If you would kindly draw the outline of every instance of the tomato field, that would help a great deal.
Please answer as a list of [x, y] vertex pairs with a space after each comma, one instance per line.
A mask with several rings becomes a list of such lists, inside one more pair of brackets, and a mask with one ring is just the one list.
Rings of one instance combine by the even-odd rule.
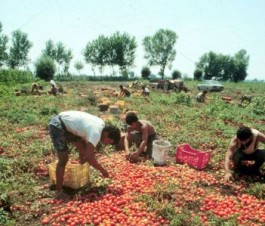
[[[120, 99], [107, 90], [119, 90], [119, 82], [62, 82], [66, 94], [57, 96], [24, 94], [20, 96], [14, 96], [14, 90], [19, 88], [30, 89], [31, 84], [12, 86], [1, 86], [0, 125], [1, 123], [0, 164], [0, 225], [88, 225], [113, 226], [135, 225], [139, 226], [168, 225], [246, 225], [244, 226], [265, 225], [265, 181], [253, 176], [238, 176], [235, 181], [224, 182], [224, 159], [227, 146], [239, 126], [243, 124], [265, 132], [265, 114], [264, 83], [224, 83], [225, 89], [221, 92], [208, 92], [206, 103], [197, 103], [195, 99], [197, 92], [195, 81], [184, 81], [190, 92], [166, 92], [162, 90], [152, 89], [149, 97], [140, 96], [136, 89], [130, 98], [124, 98], [125, 106], [117, 115], [112, 115], [109, 111], [101, 112], [98, 107], [101, 98], [108, 97], [113, 104]], [[53, 199], [55, 191], [49, 180], [48, 164], [57, 160], [48, 132], [49, 119], [59, 112], [69, 110], [79, 110], [88, 112], [110, 120], [123, 129], [124, 123], [121, 117], [126, 109], [137, 111], [140, 119], [146, 119], [152, 122], [161, 138], [167, 140], [172, 144], [166, 166], [154, 166], [152, 158], [133, 163], [125, 160], [124, 150], [116, 150], [112, 147], [100, 145], [97, 149], [97, 158], [107, 168], [111, 175], [110, 179], [102, 179], [97, 171], [91, 168], [91, 182], [78, 190], [65, 188], [65, 192], [71, 197], [66, 202]], [[188, 142], [193, 148], [205, 151], [211, 151], [211, 158], [206, 168], [198, 170], [187, 165], [175, 163], [176, 146]], [[251, 103], [240, 104], [240, 97], [244, 94], [253, 96]], [[71, 160], [77, 160], [78, 156], [76, 150], [71, 149]]]

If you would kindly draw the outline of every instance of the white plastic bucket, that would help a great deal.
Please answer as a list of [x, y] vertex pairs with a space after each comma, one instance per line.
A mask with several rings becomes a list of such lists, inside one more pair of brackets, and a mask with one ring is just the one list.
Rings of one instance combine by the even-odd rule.
[[164, 140], [157, 140], [153, 141], [152, 157], [155, 165], [166, 165], [166, 161], [168, 156], [168, 151], [171, 146], [171, 145], [168, 141]]

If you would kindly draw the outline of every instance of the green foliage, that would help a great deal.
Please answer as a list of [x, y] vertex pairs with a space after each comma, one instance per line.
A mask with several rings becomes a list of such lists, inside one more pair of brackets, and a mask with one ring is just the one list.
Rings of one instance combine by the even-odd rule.
[[0, 85], [0, 97], [4, 97], [3, 98], [7, 96], [10, 96], [12, 93], [10, 88], [5, 85], [1, 85], [1, 82]]
[[47, 81], [53, 79], [55, 72], [55, 64], [53, 59], [49, 57], [45, 56], [44, 56], [37, 60], [37, 61], [35, 65], [36, 69], [36, 76], [39, 77], [39, 78]]
[[62, 75], [68, 75], [68, 71], [70, 66], [70, 63], [73, 57], [72, 52], [69, 48], [68, 51], [65, 46], [62, 42], [57, 42], [59, 43], [54, 44], [52, 40], [48, 40], [46, 43], [45, 49], [42, 51], [42, 55], [41, 58], [47, 58], [47, 57], [53, 60], [59, 65], [59, 69], [58, 74]]
[[201, 70], [197, 68], [196, 68], [194, 72], [194, 80], [201, 80], [203, 75], [203, 74], [202, 70]]
[[174, 105], [175, 104], [182, 104], [190, 106], [191, 104], [191, 98], [188, 94], [181, 92], [179, 93], [174, 93], [172, 96]]
[[31, 47], [32, 47], [32, 43], [28, 40], [28, 38], [27, 34], [19, 30], [17, 30], [12, 33], [12, 46], [10, 47], [10, 51], [8, 61], [8, 66], [13, 69], [14, 69], [21, 66], [25, 66], [28, 62], [28, 54]]
[[26, 83], [31, 82], [34, 80], [33, 75], [30, 71], [25, 71], [12, 69], [8, 70], [2, 69], [0, 71], [0, 83], [9, 84]]
[[164, 72], [166, 67], [172, 68], [171, 67], [171, 65], [174, 60], [176, 55], [176, 51], [174, 48], [174, 46], [178, 37], [176, 33], [172, 31], [168, 30], [160, 29], [151, 37], [149, 36], [145, 37], [143, 41], [143, 45], [145, 50], [145, 57], [148, 61], [149, 66], [159, 66], [162, 79], [164, 78]]
[[172, 79], [177, 79], [182, 77], [181, 72], [177, 70], [174, 70], [172, 73]]
[[58, 109], [54, 107], [42, 107], [40, 110], [40, 115], [54, 115], [59, 113]]
[[144, 79], [148, 79], [151, 73], [151, 71], [149, 67], [146, 66], [142, 68], [141, 73], [141, 77]]
[[218, 226], [238, 226], [238, 225], [237, 221], [235, 217], [230, 217], [229, 219], [225, 219], [218, 217], [214, 216], [210, 216], [208, 221], [209, 223], [209, 225]]
[[0, 225], [5, 226], [12, 226], [16, 224], [14, 220], [12, 220], [8, 212], [6, 211], [2, 208], [0, 208]]
[[259, 97], [255, 98], [251, 106], [250, 106], [252, 109], [254, 114], [262, 116], [263, 115], [264, 117], [265, 111], [265, 99], [262, 97]]
[[80, 71], [84, 68], [84, 63], [83, 65], [82, 61], [76, 61], [74, 65], [75, 68], [78, 72], [80, 75]]
[[260, 199], [265, 199], [265, 185], [264, 183], [260, 183], [258, 182], [253, 184], [252, 183], [249, 187], [249, 188], [246, 189], [246, 193], [247, 193], [256, 197]]
[[203, 224], [200, 219], [199, 217], [195, 216], [196, 217], [192, 217], [191, 218], [190, 213], [180, 213], [182, 214], [178, 214], [171, 220], [169, 225], [172, 226], [188, 226], [186, 225], [193, 226], [203, 226]]
[[0, 22], [0, 68], [5, 64], [8, 58], [7, 48], [8, 38], [6, 35], [2, 34], [1, 35], [2, 31], [2, 23]]
[[86, 98], [89, 104], [90, 105], [91, 105], [95, 106], [97, 102], [95, 94], [91, 91], [91, 92], [88, 93], [87, 98]]
[[112, 35], [108, 37], [101, 35], [96, 39], [88, 43], [85, 48], [84, 55], [86, 63], [90, 63], [93, 67], [98, 66], [102, 74], [104, 67], [108, 65], [115, 66], [115, 65], [119, 66], [121, 72], [128, 72], [129, 67], [133, 65], [135, 58], [136, 42], [134, 37], [130, 37], [127, 33], [119, 34], [121, 33], [117, 32]]
[[172, 95], [168, 96], [169, 95], [164, 95], [156, 96], [154, 99], [154, 101], [159, 103], [161, 104], [174, 106], [178, 104], [181, 104], [189, 106], [191, 103], [191, 98], [188, 94], [181, 92], [177, 93], [172, 93]]
[[247, 75], [247, 69], [249, 61], [249, 57], [247, 54], [246, 50], [241, 50], [236, 53], [234, 57], [228, 55], [218, 54], [211, 51], [201, 56], [199, 62], [196, 64], [196, 68], [194, 74], [194, 78], [197, 79], [203, 78], [204, 79], [212, 79], [213, 76], [221, 80], [225, 81], [229, 80], [235, 82], [244, 81]]
[[25, 108], [23, 109], [13, 109], [9, 111], [8, 111], [6, 115], [10, 123], [18, 123], [24, 125], [31, 125], [36, 124], [36, 123], [38, 120], [36, 113], [33, 110]]

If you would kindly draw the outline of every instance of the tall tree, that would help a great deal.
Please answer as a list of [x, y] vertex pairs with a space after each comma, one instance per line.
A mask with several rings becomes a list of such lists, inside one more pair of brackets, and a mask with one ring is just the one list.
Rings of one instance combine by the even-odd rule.
[[36, 76], [43, 80], [47, 81], [51, 79], [53, 79], [56, 69], [55, 62], [53, 61], [55, 60], [50, 57], [46, 55], [42, 55], [37, 61], [35, 64], [36, 70]]
[[127, 74], [127, 72], [131, 66], [133, 66], [135, 59], [135, 53], [137, 45], [136, 40], [135, 42], [135, 37], [130, 37], [130, 35], [126, 33], [120, 34], [118, 31], [111, 36], [109, 40], [110, 42], [110, 54], [111, 52], [109, 59], [110, 59], [109, 63], [112, 65], [116, 65], [119, 66], [121, 72], [124, 72], [124, 74]]
[[145, 51], [145, 57], [148, 61], [149, 66], [156, 66], [154, 65], [160, 66], [160, 74], [163, 80], [165, 69], [166, 67], [171, 68], [171, 67], [176, 55], [176, 51], [174, 48], [176, 41], [178, 37], [176, 33], [172, 31], [169, 30], [159, 29], [152, 37], [148, 36], [144, 38], [143, 43]]
[[247, 76], [247, 70], [249, 62], [249, 56], [247, 54], [246, 50], [243, 49], [239, 51], [234, 55], [234, 72], [232, 77], [231, 80], [235, 82], [244, 81]]
[[143, 79], [148, 79], [151, 74], [151, 70], [150, 69], [148, 66], [144, 66], [141, 71], [141, 75]]
[[8, 38], [6, 35], [2, 34], [1, 35], [2, 31], [2, 23], [0, 22], [0, 68], [4, 65], [8, 58], [7, 48]]
[[43, 55], [46, 56], [47, 56], [55, 60], [56, 58], [56, 52], [55, 45], [52, 40], [48, 40], [45, 44], [45, 48], [42, 52]]
[[45, 49], [42, 51], [42, 55], [45, 56], [47, 56], [56, 61], [56, 62], [58, 66], [58, 72], [60, 75], [63, 71], [64, 74], [68, 74], [69, 66], [70, 68], [70, 63], [73, 58], [72, 52], [69, 48], [68, 51], [65, 46], [62, 42], [58, 42], [57, 44], [54, 44], [52, 40], [48, 40], [45, 45]]
[[182, 78], [182, 75], [180, 71], [176, 69], [176, 71], [175, 69], [172, 73], [172, 79], [175, 79]]
[[10, 50], [8, 62], [8, 66], [12, 68], [16, 68], [20, 66], [25, 66], [28, 62], [29, 61], [28, 56], [29, 51], [32, 46], [32, 44], [28, 39], [28, 38], [27, 34], [19, 30], [17, 30], [12, 33], [12, 45], [10, 48]]
[[[228, 55], [218, 54], [217, 54], [211, 51], [201, 56], [198, 63], [196, 63], [196, 67], [195, 71], [197, 72], [201, 72], [201, 73], [200, 77], [204, 79], [211, 79], [214, 77], [224, 81], [230, 80], [235, 82], [242, 81], [246, 78], [247, 74], [247, 69], [249, 60], [249, 56], [248, 56], [246, 51], [245, 50], [241, 50], [237, 53], [236, 53], [234, 57]], [[198, 75], [196, 72], [196, 78], [198, 78], [199, 73]]]
[[92, 65], [92, 67], [98, 66], [100, 70], [101, 74], [102, 74], [104, 68], [110, 60], [109, 59], [110, 53], [109, 46], [109, 42], [108, 38], [103, 35], [100, 35], [98, 38], [88, 43], [87, 44], [86, 46], [83, 55], [84, 53], [85, 62]]
[[82, 61], [76, 61], [74, 65], [75, 68], [78, 72], [80, 75], [80, 71], [84, 68], [84, 63], [83, 65]]

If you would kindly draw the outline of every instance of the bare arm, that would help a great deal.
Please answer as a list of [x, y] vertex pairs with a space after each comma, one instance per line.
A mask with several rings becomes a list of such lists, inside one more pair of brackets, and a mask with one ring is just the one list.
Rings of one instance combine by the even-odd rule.
[[234, 138], [230, 143], [226, 153], [224, 166], [225, 170], [225, 180], [228, 181], [231, 179], [233, 179], [232, 172], [230, 169], [230, 164], [232, 160], [234, 153], [236, 149], [236, 139]]
[[265, 144], [265, 134], [264, 134], [260, 132], [259, 132], [257, 137], [257, 141], [261, 142]]
[[97, 170], [100, 171], [103, 177], [109, 177], [109, 174], [106, 169], [102, 167], [100, 163], [99, 163], [95, 157], [95, 152], [94, 154], [95, 149], [93, 145], [89, 142], [85, 144], [84, 158], [85, 160], [86, 161]]
[[139, 155], [143, 152], [146, 147], [148, 139], [148, 131], [147, 127], [144, 127], [142, 130], [142, 141], [140, 145], [138, 150], [137, 151], [137, 152]]
[[141, 129], [142, 135], [142, 141], [137, 151], [133, 153], [132, 158], [134, 160], [136, 160], [144, 150], [147, 144], [148, 136], [148, 130], [147, 126], [145, 126]]
[[131, 128], [129, 127], [128, 127], [124, 140], [124, 144], [126, 155], [130, 154], [129, 153], [129, 141], [131, 132]]

